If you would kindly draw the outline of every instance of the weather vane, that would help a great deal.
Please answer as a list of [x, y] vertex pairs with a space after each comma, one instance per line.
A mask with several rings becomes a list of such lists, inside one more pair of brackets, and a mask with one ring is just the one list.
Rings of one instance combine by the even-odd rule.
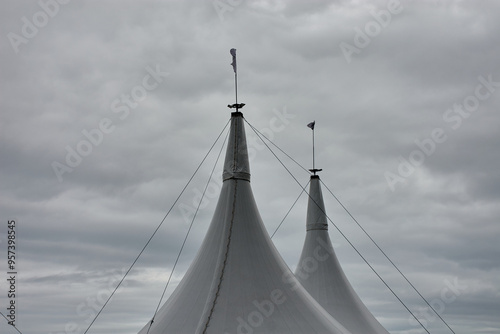
[[235, 91], [236, 103], [231, 105], [228, 105], [229, 108], [236, 108], [236, 112], [238, 112], [238, 109], [241, 109], [246, 104], [242, 103], [238, 104], [237, 84], [237, 72], [236, 53], [236, 49], [232, 48], [230, 51], [230, 53], [232, 56], [232, 62], [231, 64], [233, 68], [235, 75]]

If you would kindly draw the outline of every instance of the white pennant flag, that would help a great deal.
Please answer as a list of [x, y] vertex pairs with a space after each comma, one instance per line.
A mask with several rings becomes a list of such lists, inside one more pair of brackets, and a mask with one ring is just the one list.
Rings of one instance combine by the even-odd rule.
[[232, 56], [232, 61], [231, 65], [233, 66], [234, 73], [238, 72], [237, 71], [236, 56], [236, 49], [232, 48], [230, 51], [230, 53]]

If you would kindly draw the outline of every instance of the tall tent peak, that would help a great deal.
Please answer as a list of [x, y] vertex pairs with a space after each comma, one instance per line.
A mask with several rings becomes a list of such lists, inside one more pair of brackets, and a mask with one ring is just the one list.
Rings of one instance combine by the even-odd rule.
[[244, 118], [241, 112], [231, 112], [231, 125], [226, 154], [223, 173], [223, 181], [230, 179], [240, 179], [250, 181], [250, 171], [248, 153], [245, 130], [244, 127]]
[[234, 112], [231, 118], [231, 126], [223, 172], [223, 184], [211, 223], [198, 252], [190, 267], [172, 294], [154, 317], [154, 321], [143, 327], [139, 334], [163, 334], [167, 333], [184, 334], [216, 334], [243, 333], [266, 334], [270, 333], [309, 334], [351, 334], [332, 316], [321, 307], [301, 285], [282, 258], [269, 237], [259, 212], [251, 189], [249, 164], [244, 127], [243, 115], [239, 112]]

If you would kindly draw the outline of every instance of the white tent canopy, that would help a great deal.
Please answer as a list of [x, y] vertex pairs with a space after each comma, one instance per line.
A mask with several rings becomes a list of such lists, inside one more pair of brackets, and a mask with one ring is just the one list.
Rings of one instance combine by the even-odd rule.
[[306, 224], [306, 237], [301, 256], [295, 274], [297, 278], [306, 290], [332, 315], [348, 330], [353, 334], [388, 334], [387, 330], [379, 323], [362, 302], [352, 287], [344, 273], [336, 256], [328, 232], [328, 225], [319, 176], [312, 174], [310, 185]]
[[240, 112], [234, 112], [231, 119], [231, 127], [224, 167], [222, 189], [210, 227], [198, 253], [179, 285], [157, 314], [151, 328], [148, 323], [139, 334], [154, 334], [211, 333], [215, 334], [232, 333], [338, 333], [348, 334], [350, 333], [315, 301], [298, 282], [275, 248], [266, 231], [255, 203], [250, 183], [250, 174], [243, 116]]

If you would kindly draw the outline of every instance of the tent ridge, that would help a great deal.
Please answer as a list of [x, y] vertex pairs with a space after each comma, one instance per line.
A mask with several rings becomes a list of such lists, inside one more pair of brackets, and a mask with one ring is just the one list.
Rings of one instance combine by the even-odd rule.
[[[216, 291], [213, 295], [213, 299], [209, 312], [207, 309], [204, 313], [208, 311], [208, 315], [206, 317], [206, 320], [201, 333], [205, 334], [207, 330], [215, 308], [223, 280], [228, 257], [230, 248], [232, 232], [234, 222], [235, 212], [237, 193], [237, 187], [238, 181], [236, 178], [234, 181], [234, 193], [232, 201], [232, 207], [231, 218], [229, 226], [227, 240], [225, 249], [224, 258], [222, 262], [222, 266], [220, 270], [220, 274], [217, 283]], [[195, 333], [199, 333], [201, 329], [199, 328]], [[203, 320], [205, 317], [201, 317]]]

